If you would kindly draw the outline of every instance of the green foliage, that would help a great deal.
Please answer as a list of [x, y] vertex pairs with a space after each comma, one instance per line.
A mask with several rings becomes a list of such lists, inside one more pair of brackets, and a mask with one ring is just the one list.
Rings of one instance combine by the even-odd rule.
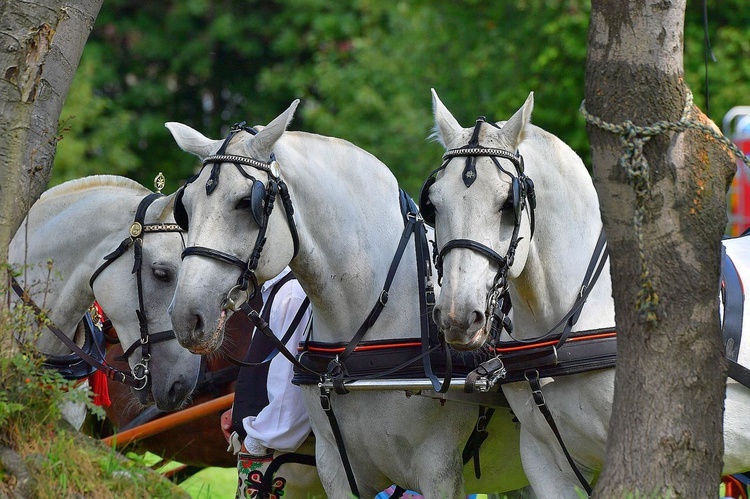
[[[148, 185], [159, 170], [166, 173], [168, 193], [194, 172], [197, 161], [177, 148], [163, 124], [167, 121], [183, 121], [215, 139], [225, 134], [230, 124], [244, 119], [253, 124], [266, 124], [297, 98], [303, 100], [291, 128], [344, 138], [375, 154], [392, 169], [403, 186], [414, 196], [423, 178], [440, 162], [441, 147], [427, 139], [433, 126], [430, 92], [432, 86], [463, 125], [470, 126], [479, 114], [492, 119], [507, 119], [524, 101], [530, 91], [535, 91], [534, 123], [561, 137], [588, 162], [589, 150], [584, 121], [577, 111], [583, 96], [590, 4], [586, 0], [495, 2], [464, 0], [456, 2], [349, 0], [334, 2], [319, 0], [218, 0], [170, 0], [153, 4], [126, 0], [104, 2], [62, 115], [73, 116], [59, 148], [53, 182], [93, 173], [120, 173]], [[718, 121], [731, 106], [747, 103], [750, 86], [748, 15], [742, 0], [730, 0], [709, 6], [709, 30], [717, 63], [708, 63], [711, 116]], [[698, 105], [706, 111], [702, 2], [689, 2], [685, 25], [685, 73]]]
[[[57, 371], [43, 368], [44, 357], [35, 349], [34, 341], [39, 333], [39, 329], [30, 329], [30, 324], [43, 328], [48, 319], [36, 317], [30, 307], [18, 305], [10, 309], [4, 307], [0, 308], [0, 376], [0, 444], [8, 445], [12, 439], [11, 429], [14, 425], [24, 431], [35, 431], [40, 427], [50, 424], [57, 424], [62, 417], [60, 409], [64, 404], [85, 404], [89, 410], [100, 418], [104, 417], [103, 410], [92, 403], [89, 391], [76, 389], [77, 382], [64, 379]], [[6, 272], [5, 266], [0, 266], [0, 271]], [[5, 289], [0, 289], [1, 294], [6, 295]], [[21, 342], [15, 340], [22, 337]]]
[[[185, 497], [184, 492], [143, 465], [127, 459], [96, 441], [75, 431], [62, 421], [61, 406], [65, 404], [85, 404], [91, 413], [104, 417], [102, 409], [92, 404], [89, 390], [76, 389], [76, 382], [65, 380], [58, 372], [43, 367], [43, 357], [34, 348], [35, 331], [29, 325], [43, 326], [46, 320], [35, 317], [29, 307], [22, 306], [6, 307], [10, 300], [5, 289], [0, 289], [0, 294], [5, 298], [0, 306], [0, 446], [18, 455], [34, 482], [24, 485], [25, 491], [35, 497], [105, 497], [137, 498], [148, 497]], [[15, 496], [22, 492], [14, 489], [18, 484], [11, 471], [0, 466], [0, 496]], [[6, 266], [2, 265], [0, 271], [6, 273]], [[18, 342], [15, 338], [24, 338], [24, 343]]]

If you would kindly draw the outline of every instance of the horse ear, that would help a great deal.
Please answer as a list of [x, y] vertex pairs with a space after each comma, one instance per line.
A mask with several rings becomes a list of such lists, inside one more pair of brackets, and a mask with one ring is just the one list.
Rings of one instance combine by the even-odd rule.
[[531, 91], [523, 106], [503, 125], [502, 126], [503, 135], [507, 136], [511, 142], [511, 147], [516, 148], [523, 141], [525, 128], [530, 122], [534, 104], [533, 91]]
[[433, 107], [436, 126], [433, 136], [437, 138], [443, 146], [447, 148], [451, 145], [453, 141], [463, 129], [458, 122], [440, 100], [434, 88], [431, 90], [433, 103]]
[[172, 194], [155, 199], [150, 208], [154, 210], [154, 213], [159, 213], [159, 214], [156, 220], [157, 223], [174, 223], [173, 212], [176, 192]]
[[206, 137], [199, 132], [186, 125], [176, 122], [168, 122], [164, 124], [169, 130], [180, 148], [186, 151], [196, 155], [202, 159], [216, 152], [224, 141], [218, 140], [213, 140]]
[[250, 150], [250, 156], [260, 159], [265, 158], [269, 158], [276, 142], [281, 136], [289, 125], [293, 118], [296, 108], [301, 100], [295, 99], [287, 110], [282, 113], [265, 127], [260, 128], [257, 134], [252, 139], [249, 146]]

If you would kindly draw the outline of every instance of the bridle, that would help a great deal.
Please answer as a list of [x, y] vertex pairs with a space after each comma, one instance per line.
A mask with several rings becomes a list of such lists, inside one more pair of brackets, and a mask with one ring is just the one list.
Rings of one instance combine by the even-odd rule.
[[[280, 168], [272, 152], [269, 162], [263, 162], [253, 158], [226, 154], [226, 149], [231, 139], [241, 130], [253, 135], [257, 133], [253, 128], [245, 126], [245, 122], [234, 124], [216, 154], [204, 158], [201, 170], [187, 181], [177, 193], [175, 203], [175, 220], [184, 230], [188, 230], [189, 222], [183, 201], [185, 188], [198, 178], [207, 165], [213, 165], [205, 187], [206, 195], [210, 196], [218, 186], [221, 164], [231, 162], [245, 179], [253, 180], [250, 194], [240, 202], [237, 207], [248, 209], [259, 229], [250, 257], [244, 261], [231, 254], [203, 246], [189, 246], [182, 251], [182, 259], [188, 256], [203, 256], [224, 262], [240, 268], [242, 272], [235, 285], [227, 294], [222, 305], [223, 310], [237, 311], [243, 303], [254, 297], [259, 288], [256, 271], [265, 242], [269, 219], [273, 210], [277, 195], [281, 198], [294, 245], [293, 258], [297, 255], [299, 248], [299, 238], [293, 216], [294, 210], [286, 183], [280, 177]], [[247, 166], [265, 172], [268, 178], [265, 185], [242, 166]]]
[[[183, 232], [179, 225], [166, 223], [144, 224], [145, 212], [152, 202], [163, 194], [157, 192], [150, 194], [141, 200], [135, 214], [134, 222], [130, 225], [128, 238], [124, 239], [114, 251], [103, 257], [105, 261], [94, 272], [89, 281], [91, 288], [96, 279], [103, 271], [132, 246], [134, 250], [134, 262], [133, 273], [136, 273], [139, 307], [136, 311], [139, 322], [141, 338], [132, 345], [123, 355], [126, 360], [140, 345], [142, 357], [130, 373], [121, 371], [106, 364], [100, 352], [90, 352], [80, 347], [55, 325], [51, 323], [46, 324], [49, 330], [79, 358], [94, 368], [101, 371], [110, 379], [127, 385], [138, 391], [145, 389], [150, 383], [150, 371], [148, 367], [150, 359], [150, 344], [162, 342], [175, 338], [174, 332], [170, 330], [149, 334], [146, 317], [141, 275], [142, 259], [143, 235], [149, 232]], [[39, 317], [44, 317], [44, 311], [33, 300], [30, 295], [17, 281], [9, 271], [9, 283], [19, 297]], [[91, 318], [88, 314], [84, 317], [86, 327], [94, 328]]]
[[[506, 254], [503, 256], [488, 246], [470, 239], [454, 239], [449, 241], [438, 251], [437, 244], [432, 248], [439, 283], [442, 279], [443, 261], [449, 251], [459, 248], [469, 249], [481, 254], [498, 265], [498, 270], [494, 278], [492, 288], [488, 294], [486, 306], [486, 331], [495, 336], [499, 325], [512, 331], [512, 324], [508, 315], [510, 304], [509, 286], [507, 275], [513, 263], [517, 246], [523, 238], [519, 236], [523, 211], [528, 208], [531, 227], [531, 237], [533, 237], [535, 225], [534, 211], [536, 206], [534, 183], [524, 172], [524, 161], [520, 153], [497, 148], [480, 147], [478, 138], [482, 123], [501, 128], [495, 124], [487, 121], [485, 117], [481, 116], [477, 118], [471, 140], [465, 146], [447, 150], [443, 156], [441, 166], [431, 172], [423, 184], [419, 196], [421, 215], [429, 226], [435, 227], [435, 208], [429, 200], [429, 190], [436, 181], [439, 173], [444, 170], [454, 157], [467, 157], [461, 178], [468, 189], [477, 178], [476, 163], [478, 157], [488, 157], [494, 163], [498, 170], [511, 178], [511, 187], [506, 201], [500, 211], [512, 210], [514, 214], [514, 226]], [[498, 159], [505, 159], [511, 162], [515, 169], [515, 174], [503, 168]]]
[[136, 279], [138, 298], [138, 307], [135, 312], [139, 322], [140, 338], [124, 351], [122, 356], [126, 361], [140, 345], [141, 351], [141, 359], [132, 370], [132, 376], [142, 384], [133, 388], [139, 391], [145, 389], [150, 383], [150, 377], [149, 362], [151, 358], [150, 345], [170, 340], [177, 337], [172, 329], [150, 334], [149, 331], [142, 282], [142, 264], [143, 238], [146, 233], [175, 232], [182, 234], [183, 230], [179, 225], [170, 223], [145, 224], [144, 220], [147, 209], [156, 199], [163, 196], [159, 191], [148, 195], [142, 199], [136, 211], [133, 223], [129, 226], [129, 237], [123, 240], [114, 251], [103, 257], [105, 261], [94, 271], [88, 283], [93, 289], [93, 285], [98, 276], [110, 265], [133, 246], [134, 264], [132, 272], [136, 274]]

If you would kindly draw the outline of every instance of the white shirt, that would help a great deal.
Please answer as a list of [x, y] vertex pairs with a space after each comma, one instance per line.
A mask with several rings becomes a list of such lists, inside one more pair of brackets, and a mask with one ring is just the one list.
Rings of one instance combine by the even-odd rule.
[[[293, 364], [279, 353], [270, 362], [267, 384], [267, 389], [269, 404], [255, 417], [250, 416], [243, 419], [243, 426], [247, 434], [244, 443], [249, 452], [258, 447], [258, 443], [267, 448], [285, 452], [294, 452], [310, 434], [311, 430], [308, 413], [304, 404], [300, 387], [292, 384]], [[306, 295], [295, 278], [282, 286], [275, 295], [268, 322], [275, 335], [281, 340], [306, 297]], [[312, 313], [308, 309], [286, 345], [289, 351], [296, 355], [297, 347], [307, 328]], [[292, 270], [287, 267], [277, 276], [264, 283], [261, 289], [264, 304], [269, 297], [272, 286]]]

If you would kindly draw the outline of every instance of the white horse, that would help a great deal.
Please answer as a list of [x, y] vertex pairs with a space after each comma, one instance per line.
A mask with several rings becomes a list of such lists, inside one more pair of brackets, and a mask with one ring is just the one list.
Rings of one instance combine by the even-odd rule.
[[[132, 370], [146, 383], [144, 367], [150, 371], [148, 385], [133, 388], [133, 392], [141, 404], [154, 402], [160, 410], [169, 411], [180, 408], [191, 394], [198, 378], [201, 359], [180, 346], [176, 340], [154, 342], [152, 334], [172, 330], [167, 308], [173, 294], [183, 243], [174, 223], [172, 206], [174, 195], [156, 197], [144, 213], [140, 272], [135, 272], [134, 245], [124, 246], [137, 236], [134, 222], [138, 206], [152, 192], [128, 178], [106, 175], [97, 175], [67, 182], [46, 191], [32, 207], [9, 246], [9, 262], [20, 275], [17, 281], [30, 295], [35, 304], [45, 310], [53, 324], [72, 340], [82, 318], [92, 304], [96, 300], [112, 323], [124, 348], [137, 346], [127, 359]], [[72, 351], [44, 326], [35, 341], [38, 350], [49, 356], [68, 356]], [[141, 311], [149, 336], [148, 352], [141, 347], [142, 327], [136, 312]], [[105, 257], [117, 249], [122, 243], [120, 256], [105, 265]], [[154, 224], [171, 224], [171, 231], [162, 230]], [[140, 297], [137, 280], [140, 275], [142, 292]], [[150, 360], [144, 359], [144, 353], [151, 356]]]
[[[396, 179], [385, 165], [368, 153], [343, 140], [300, 132], [284, 132], [297, 106], [296, 102], [255, 136], [239, 130], [222, 153], [233, 155], [205, 168], [184, 188], [183, 213], [190, 225], [187, 246], [172, 307], [172, 324], [182, 344], [196, 352], [213, 351], [221, 342], [227, 301], [238, 297], [231, 291], [253, 254], [260, 231], [257, 213], [268, 205], [262, 198], [273, 177], [286, 183], [294, 212], [298, 244], [287, 216], [289, 212], [280, 194], [265, 226], [265, 240], [255, 272], [261, 283], [290, 265], [310, 299], [314, 315], [313, 340], [337, 347], [348, 343], [377, 301], [405, 226]], [[489, 437], [482, 447], [482, 481], [475, 480], [471, 463], [464, 468], [460, 454], [477, 420], [477, 406], [416, 396], [406, 396], [404, 391], [376, 390], [331, 395], [331, 402], [361, 497], [372, 497], [394, 483], [430, 498], [461, 497], [466, 491], [489, 492], [516, 490], [528, 484], [520, 469], [517, 428], [508, 410], [499, 410], [490, 421]], [[390, 287], [387, 305], [363, 338], [368, 345], [420, 338], [420, 310], [414, 240], [410, 240]], [[317, 468], [329, 498], [344, 498], [352, 494], [327, 414], [321, 407], [321, 393], [316, 384], [303, 386], [316, 440]], [[166, 124], [182, 149], [203, 158], [217, 154], [225, 141], [210, 139], [181, 123]], [[268, 162], [273, 152], [276, 161]]]
[[[448, 149], [442, 166], [425, 184], [420, 203], [433, 211], [443, 276], [441, 292], [435, 308], [435, 317], [449, 342], [459, 348], [473, 349], [487, 340], [487, 304], [500, 270], [505, 264], [513, 313], [514, 339], [529, 340], [545, 335], [570, 311], [577, 298], [602, 230], [598, 198], [591, 178], [580, 158], [557, 137], [529, 123], [534, 95], [506, 122], [480, 123], [470, 128], [462, 128], [433, 91], [437, 139]], [[589, 482], [602, 468], [613, 397], [614, 368], [541, 380], [543, 395], [576, 466]], [[524, 468], [534, 491], [541, 497], [579, 497], [575, 489], [582, 487], [532, 396], [528, 382], [503, 384], [504, 392], [521, 424], [521, 451]], [[725, 475], [750, 469], [750, 390], [730, 381], [727, 390], [724, 425]], [[614, 305], [608, 260], [589, 294], [573, 332], [615, 328]], [[750, 348], [740, 352], [740, 362], [747, 366]], [[471, 144], [475, 151], [456, 150]], [[533, 186], [523, 178], [533, 179]]]

